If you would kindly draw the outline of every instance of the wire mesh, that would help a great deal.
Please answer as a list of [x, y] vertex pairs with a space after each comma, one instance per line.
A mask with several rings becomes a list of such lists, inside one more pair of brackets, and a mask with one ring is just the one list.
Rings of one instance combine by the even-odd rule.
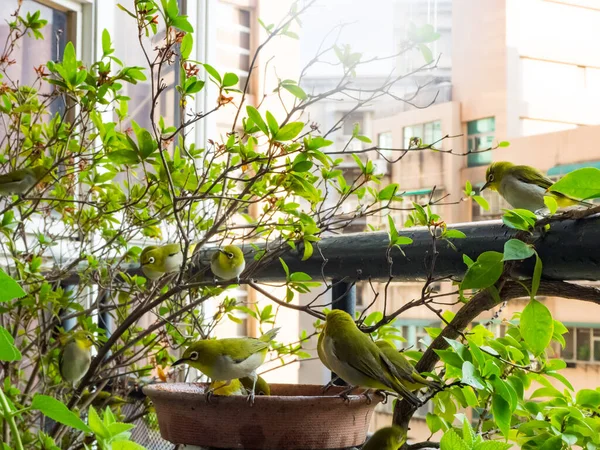
[[[161, 437], [159, 429], [157, 417], [155, 413], [149, 413], [132, 422], [136, 426], [131, 432], [131, 440], [143, 446], [148, 450], [176, 450], [176, 445], [167, 441]], [[128, 417], [134, 417], [140, 413], [143, 408], [135, 405], [126, 405], [123, 409], [123, 413]]]

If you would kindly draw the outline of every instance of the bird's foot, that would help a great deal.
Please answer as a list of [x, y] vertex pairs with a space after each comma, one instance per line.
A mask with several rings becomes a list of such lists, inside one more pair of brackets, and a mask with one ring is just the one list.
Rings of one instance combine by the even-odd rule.
[[333, 385], [334, 387], [334, 380], [330, 380], [322, 389], [322, 394], [325, 394]]
[[344, 401], [344, 402], [348, 403], [350, 402], [350, 398], [349, 395], [355, 388], [355, 386], [349, 386], [349, 387], [340, 393], [339, 395]]
[[377, 390], [376, 389], [375, 394], [380, 396], [384, 398], [383, 399], [382, 404], [387, 404], [390, 394], [388, 392], [381, 390]]
[[247, 402], [251, 405], [249, 406], [253, 406], [255, 401], [255, 394], [256, 393], [252, 392], [247, 396]]
[[367, 404], [369, 405], [371, 404], [373, 399], [372, 398], [371, 391], [372, 393], [371, 389], [368, 389], [362, 394], [366, 399]]
[[214, 389], [210, 389], [206, 392], [205, 397], [205, 399], [208, 404], [213, 404], [212, 399], [214, 395]]

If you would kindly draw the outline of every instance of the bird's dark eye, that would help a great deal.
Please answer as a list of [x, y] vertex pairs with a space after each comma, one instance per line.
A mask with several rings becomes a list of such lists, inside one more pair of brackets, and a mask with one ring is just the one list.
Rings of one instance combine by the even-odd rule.
[[494, 180], [494, 176], [493, 174], [489, 174], [488, 179], [488, 181], [493, 182]]
[[227, 257], [230, 259], [233, 259], [234, 255], [233, 253], [227, 253]]
[[149, 265], [150, 264], [153, 264], [155, 262], [155, 258], [154, 257], [150, 257], [148, 260]]
[[199, 354], [198, 356], [198, 352], [195, 352], [195, 351], [190, 354], [190, 359], [195, 361], [196, 359], [197, 361]]

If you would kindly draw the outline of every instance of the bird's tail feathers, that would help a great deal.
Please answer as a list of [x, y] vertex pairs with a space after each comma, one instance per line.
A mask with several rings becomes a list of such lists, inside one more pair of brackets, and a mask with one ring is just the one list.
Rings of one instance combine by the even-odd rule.
[[260, 337], [259, 338], [260, 341], [267, 342], [267, 343], [273, 340], [281, 328], [277, 327], [270, 330], [265, 333]]

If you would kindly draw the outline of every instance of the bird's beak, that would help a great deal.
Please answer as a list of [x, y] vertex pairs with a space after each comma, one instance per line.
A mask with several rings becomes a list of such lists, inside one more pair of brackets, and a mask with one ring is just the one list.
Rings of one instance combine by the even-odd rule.
[[489, 187], [489, 182], [486, 182], [482, 187], [480, 190], [480, 192], [481, 192], [487, 188]]
[[180, 359], [175, 361], [171, 366], [173, 367], [181, 364], [186, 362], [187, 360], [186, 358], [182, 358]]

